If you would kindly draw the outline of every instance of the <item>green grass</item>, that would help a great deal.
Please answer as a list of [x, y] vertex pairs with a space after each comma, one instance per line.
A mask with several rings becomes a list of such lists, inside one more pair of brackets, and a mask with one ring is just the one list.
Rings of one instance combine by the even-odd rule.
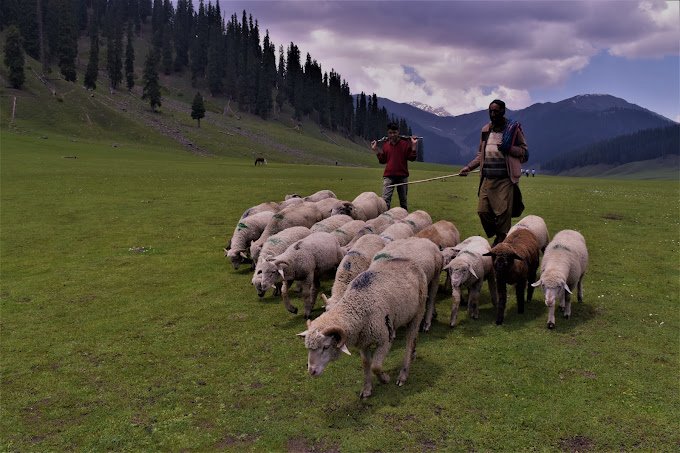
[[[306, 350], [296, 334], [305, 329], [302, 317], [288, 314], [277, 299], [258, 300], [247, 269], [233, 271], [221, 252], [243, 209], [265, 200], [281, 200], [287, 192], [309, 193], [327, 187], [346, 200], [365, 190], [380, 191], [381, 169], [276, 164], [254, 168], [250, 159], [199, 158], [175, 147], [144, 142], [112, 148], [110, 140], [49, 135], [3, 131], [0, 140], [1, 377], [0, 448], [10, 451], [117, 450], [343, 451], [526, 450], [672, 451], [678, 449], [679, 281], [678, 182], [669, 181], [628, 181], [540, 176], [521, 180], [527, 213], [544, 216], [552, 234], [569, 227], [584, 233], [591, 254], [583, 304], [574, 304], [572, 320], [558, 319], [556, 331], [546, 330], [547, 311], [539, 291], [524, 315], [518, 315], [511, 295], [505, 325], [497, 328], [485, 285], [478, 322], [461, 312], [457, 329], [447, 328], [451, 295], [438, 294], [438, 319], [430, 333], [419, 337], [418, 353], [406, 386], [378, 385], [369, 401], [358, 400], [362, 376], [358, 354], [341, 358], [315, 380], [306, 374]], [[464, 237], [482, 233], [475, 211], [477, 176], [413, 185], [409, 191], [410, 208], [428, 210], [434, 219], [453, 220]], [[394, 378], [400, 365], [404, 338], [400, 334], [385, 366]], [[437, 176], [451, 169], [415, 164], [412, 179]], [[323, 281], [327, 293], [333, 282]]]

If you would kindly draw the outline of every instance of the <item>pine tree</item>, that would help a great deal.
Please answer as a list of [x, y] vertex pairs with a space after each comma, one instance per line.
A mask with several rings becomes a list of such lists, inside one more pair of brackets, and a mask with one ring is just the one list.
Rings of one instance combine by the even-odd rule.
[[22, 41], [19, 29], [15, 26], [10, 26], [7, 31], [4, 51], [5, 53], [4, 62], [9, 70], [9, 81], [14, 88], [21, 89], [25, 81], [24, 65], [25, 61], [24, 52], [22, 46]]
[[155, 113], [157, 107], [161, 107], [161, 94], [158, 70], [158, 65], [159, 59], [157, 53], [152, 50], [146, 55], [145, 66], [143, 77], [143, 82], [144, 82], [142, 99], [148, 99], [150, 106]]
[[205, 115], [205, 109], [203, 97], [201, 96], [200, 92], [197, 92], [193, 100], [192, 107], [191, 118], [198, 121], [198, 126], [200, 129], [200, 121]]
[[285, 93], [286, 71], [285, 67], [284, 50], [283, 45], [280, 45], [279, 50], [279, 64], [277, 72], [276, 83], [277, 91], [276, 98], [276, 102], [277, 108], [280, 112], [286, 99]]
[[210, 41], [207, 54], [207, 62], [206, 73], [210, 93], [214, 96], [221, 94], [223, 91], [223, 73], [224, 67], [222, 63], [222, 58], [224, 54], [224, 42], [220, 27], [213, 26], [211, 30]]
[[74, 82], [77, 77], [75, 60], [77, 55], [77, 37], [76, 20], [73, 9], [71, 7], [71, 0], [61, 0], [55, 4], [58, 11], [57, 22], [57, 31], [58, 35], [57, 42], [57, 54], [60, 71], [64, 77], [66, 81]]
[[97, 22], [93, 17], [90, 26], [90, 52], [84, 80], [84, 86], [89, 89], [93, 90], [96, 89], [96, 83], [98, 76], [99, 52], [99, 32]]
[[110, 9], [107, 9], [106, 16], [107, 65], [107, 71], [109, 78], [111, 89], [117, 89], [123, 79], [123, 60], [122, 62], [123, 47], [122, 43], [123, 39], [123, 31], [122, 10], [119, 3], [114, 3]]
[[129, 91], [131, 91], [134, 86], [135, 82], [134, 77], [134, 63], [135, 55], [134, 57], [133, 36], [133, 25], [131, 21], [128, 25], [127, 36], [127, 41], [125, 63], [125, 68], [126, 84]]

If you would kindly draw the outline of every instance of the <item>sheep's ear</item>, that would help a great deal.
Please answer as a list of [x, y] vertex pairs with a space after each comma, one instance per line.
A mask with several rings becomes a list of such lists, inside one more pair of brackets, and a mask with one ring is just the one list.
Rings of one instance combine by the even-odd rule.
[[248, 256], [245, 254], [246, 253], [242, 251], [239, 253], [242, 258], [247, 259], [248, 259]]
[[322, 292], [321, 296], [324, 302], [324, 304], [327, 304], [328, 302], [327, 296], [323, 293]]
[[330, 327], [323, 331], [321, 335], [332, 337], [336, 340], [338, 348], [342, 349], [346, 344], [347, 336], [344, 330], [338, 327]]
[[541, 281], [540, 279], [530, 285], [533, 287], [539, 287], [537, 286], [541, 285]]
[[468, 266], [468, 268], [471, 274], [478, 280], [479, 280], [479, 278], [475, 272], [473, 267], [472, 266]]
[[570, 294], [572, 294], [572, 291], [571, 291], [565, 281], [563, 284], [563, 288]]
[[226, 247], [222, 250], [224, 250], [224, 256], [227, 257], [228, 255], [229, 249], [226, 248]]
[[297, 334], [297, 336], [306, 337], [309, 332], [310, 331], [306, 330], [302, 332]]
[[346, 354], [351, 356], [351, 354], [349, 350], [346, 345], [347, 344], [343, 344], [340, 350]]
[[278, 273], [280, 274], [281, 278], [285, 280], [285, 276], [283, 271], [282, 269], [278, 269]]
[[512, 253], [509, 257], [514, 260], [518, 260], [522, 261], [523, 259], [515, 253]]

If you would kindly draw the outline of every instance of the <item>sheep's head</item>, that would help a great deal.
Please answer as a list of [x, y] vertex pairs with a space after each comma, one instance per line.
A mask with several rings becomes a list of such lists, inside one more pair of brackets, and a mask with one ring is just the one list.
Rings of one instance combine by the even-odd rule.
[[509, 275], [508, 274], [516, 261], [523, 261], [521, 257], [514, 252], [508, 252], [505, 250], [499, 251], [495, 251], [496, 247], [494, 247], [491, 251], [482, 255], [483, 256], [490, 256], [493, 261], [493, 265], [496, 275], [501, 276]]
[[238, 269], [240, 265], [248, 261], [250, 259], [245, 252], [245, 250], [237, 250], [233, 248], [227, 251], [225, 248], [226, 256], [231, 260], [232, 266], [233, 264], [234, 269]]
[[285, 195], [285, 200], [288, 200], [294, 198], [301, 198], [299, 194], [295, 193], [291, 194], [289, 194]]
[[336, 327], [326, 328], [323, 332], [313, 328], [310, 321], [307, 322], [307, 330], [297, 335], [305, 338], [305, 345], [308, 350], [308, 371], [311, 376], [316, 377], [321, 375], [328, 363], [335, 360], [339, 357], [341, 352], [351, 355], [346, 345], [347, 338], [345, 332], [340, 328]]
[[474, 277], [477, 281], [479, 278], [469, 263], [454, 260], [445, 267], [445, 269], [449, 269], [451, 277], [451, 285], [454, 287], [459, 287], [463, 284], [470, 280], [470, 276]]
[[565, 291], [571, 295], [572, 293], [565, 281], [562, 279], [552, 279], [543, 281], [543, 279], [540, 279], [532, 284], [533, 287], [541, 286], [544, 294], [545, 302], [546, 306], [550, 307], [554, 306], [556, 301], [560, 302], [564, 300], [564, 293]]
[[259, 295], [263, 295], [266, 291], [282, 280], [282, 276], [277, 265], [273, 259], [269, 259], [261, 262], [259, 267], [256, 270], [253, 280]]
[[449, 265], [453, 259], [454, 258], [458, 255], [459, 251], [453, 247], [446, 247], [441, 251], [443, 259], [443, 263], [445, 267]]
[[354, 214], [355, 210], [355, 209], [352, 203], [348, 202], [345, 202], [335, 207], [331, 210], [331, 215], [341, 215], [341, 214], [350, 216], [350, 217], [354, 218], [353, 212]]

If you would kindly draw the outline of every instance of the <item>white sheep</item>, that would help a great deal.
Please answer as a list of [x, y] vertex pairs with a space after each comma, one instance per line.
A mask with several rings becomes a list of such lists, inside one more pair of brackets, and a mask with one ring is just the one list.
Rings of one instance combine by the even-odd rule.
[[550, 239], [547, 227], [545, 222], [541, 217], [534, 215], [528, 215], [521, 219], [509, 229], [508, 235], [518, 229], [526, 229], [533, 233], [537, 241], [540, 250], [544, 253], [547, 245], [549, 243]]
[[577, 287], [577, 295], [579, 303], [583, 301], [583, 278], [587, 268], [589, 258], [585, 240], [582, 234], [573, 230], [562, 230], [556, 234], [546, 248], [541, 266], [541, 274], [539, 280], [531, 285], [535, 287], [541, 285], [545, 299], [545, 303], [549, 308], [547, 327], [552, 330], [555, 326], [555, 308], [556, 302], [563, 310], [564, 319], [568, 319], [571, 314], [571, 305], [570, 296], [572, 292], [571, 288]]
[[285, 196], [285, 201], [293, 198], [302, 198], [302, 200], [310, 202], [314, 202], [319, 201], [326, 198], [337, 198], [334, 192], [330, 190], [320, 190], [306, 197], [302, 197], [296, 193], [290, 194]]
[[384, 199], [373, 192], [363, 192], [356, 197], [347, 207], [349, 208], [351, 216], [356, 219], [365, 221], [371, 219], [377, 218], [381, 214], [387, 211], [387, 205]]
[[366, 221], [365, 226], [355, 234], [354, 238], [345, 246], [345, 250], [349, 250], [355, 243], [358, 239], [367, 234], [380, 234], [391, 225], [406, 217], [408, 213], [406, 210], [400, 207], [395, 207], [383, 213], [379, 216], [373, 219]]
[[244, 219], [252, 215], [262, 212], [269, 212], [276, 213], [281, 209], [279, 203], [273, 202], [264, 202], [249, 208], [244, 211], [239, 220], [239, 221]]
[[401, 387], [407, 380], [411, 363], [414, 357], [419, 326], [424, 314], [427, 295], [427, 280], [422, 270], [409, 260], [394, 259], [374, 261], [369, 268], [354, 279], [339, 301], [313, 321], [308, 321], [306, 330], [298, 335], [304, 337], [308, 355], [308, 371], [311, 376], [318, 377], [329, 362], [337, 359], [342, 351], [350, 355], [348, 346], [359, 348], [363, 364], [364, 382], [360, 397], [367, 398], [373, 393], [372, 372], [383, 383], [389, 382], [390, 377], [383, 369], [383, 362], [396, 338], [396, 330], [404, 325], [407, 329], [404, 359], [396, 384]]
[[424, 238], [409, 237], [404, 239], [395, 240], [386, 244], [382, 250], [374, 255], [373, 261], [396, 259], [408, 259], [414, 262], [424, 273], [428, 281], [428, 285], [429, 289], [428, 294], [427, 307], [422, 326], [425, 332], [429, 331], [434, 313], [435, 303], [435, 299], [443, 266], [443, 258], [438, 246], [431, 241]]
[[399, 222], [389, 226], [389, 227], [382, 232], [379, 236], [387, 243], [400, 239], [404, 239], [413, 236], [414, 232], [413, 227], [408, 223], [403, 223]]
[[382, 249], [385, 245], [384, 240], [377, 235], [369, 234], [360, 238], [350, 249], [343, 258], [338, 267], [331, 292], [331, 297], [327, 299], [322, 293], [326, 305], [326, 309], [336, 301], [340, 299], [353, 279], [362, 272], [368, 269], [374, 255]]
[[[335, 270], [343, 257], [343, 253], [334, 235], [324, 232], [316, 232], [296, 242], [287, 248], [285, 252], [273, 258], [271, 262], [276, 267], [282, 281], [282, 296], [285, 307], [291, 313], [297, 313], [297, 308], [291, 304], [288, 296], [289, 282], [294, 281], [301, 282], [304, 301], [304, 317], [309, 319], [318, 294], [321, 275]], [[263, 285], [271, 283], [265, 280], [267, 276], [263, 275]]]
[[[263, 298], [267, 290], [273, 286], [275, 287], [274, 296], [280, 294], [281, 283], [278, 279], [279, 275], [277, 268], [269, 261], [273, 258], [283, 253], [292, 244], [310, 235], [311, 232], [309, 228], [301, 226], [298, 226], [289, 228], [269, 237], [265, 242], [263, 246], [256, 265], [254, 274], [251, 282], [255, 287], [259, 297]], [[269, 273], [268, 278], [262, 278]]]
[[339, 200], [335, 198], [327, 198], [314, 202], [317, 207], [323, 214], [324, 218], [327, 218], [331, 216], [340, 214], [349, 215], [351, 214], [350, 210], [347, 206], [347, 201], [343, 200]]
[[407, 215], [401, 222], [409, 224], [412, 228], [415, 234], [419, 232], [429, 225], [432, 225], [432, 220], [430, 215], [425, 211], [421, 210], [417, 210]]
[[278, 204], [279, 208], [279, 210], [292, 206], [297, 205], [304, 203], [303, 199], [298, 197], [294, 197], [294, 198], [287, 199], [283, 201]]
[[448, 273], [452, 291], [452, 304], [450, 320], [450, 327], [455, 327], [462, 294], [462, 287], [468, 288], [468, 312], [471, 318], [478, 319], [479, 315], [479, 299], [483, 281], [487, 280], [493, 306], [497, 305], [497, 297], [495, 279], [492, 260], [491, 256], [482, 256], [490, 251], [491, 247], [485, 238], [478, 236], [472, 236], [451, 249], [444, 250], [455, 250], [456, 254], [444, 268]]
[[274, 212], [268, 211], [263, 211], [248, 216], [239, 221], [230, 240], [230, 249], [224, 248], [225, 256], [230, 259], [234, 269], [238, 269], [240, 265], [249, 259], [248, 253], [251, 242], [257, 240], [261, 235], [274, 214]]
[[437, 245], [441, 250], [447, 247], [452, 247], [457, 245], [460, 241], [460, 236], [457, 229], [453, 223], [445, 220], [441, 220], [424, 228], [414, 236], [428, 239]]
[[[360, 220], [353, 220], [346, 223], [332, 231], [331, 233], [335, 235], [339, 242], [342, 247], [346, 246], [349, 242], [353, 240], [360, 230], [361, 231], [365, 226], [365, 222]], [[337, 216], [331, 216], [332, 218]]]
[[300, 203], [283, 209], [274, 215], [266, 227], [259, 239], [251, 243], [250, 251], [252, 259], [257, 262], [258, 257], [264, 243], [270, 236], [293, 226], [301, 226], [310, 227], [324, 218], [314, 202], [301, 202]]
[[327, 232], [331, 232], [345, 224], [353, 220], [351, 216], [345, 215], [335, 215], [327, 218], [316, 223], [310, 228], [312, 232], [322, 231]]

